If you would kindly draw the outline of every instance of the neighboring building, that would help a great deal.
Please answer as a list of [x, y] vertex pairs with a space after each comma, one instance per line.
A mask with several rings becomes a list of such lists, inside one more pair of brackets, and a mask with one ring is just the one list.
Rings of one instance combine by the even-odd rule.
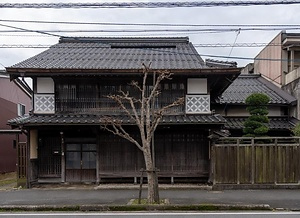
[[[61, 38], [59, 43], [40, 54], [6, 69], [12, 79], [25, 75], [33, 79], [34, 98], [32, 115], [9, 120], [12, 127], [20, 126], [28, 131], [30, 140], [29, 149], [30, 153], [29, 172], [28, 180], [29, 184], [44, 179], [52, 179], [61, 182], [100, 182], [107, 178], [136, 178], [140, 176], [140, 169], [144, 167], [142, 154], [136, 146], [117, 136], [105, 131], [100, 128], [106, 115], [111, 115], [122, 119], [128, 130], [134, 132], [135, 127], [119, 108], [115, 102], [104, 96], [115, 93], [121, 89], [133, 92], [128, 84], [131, 80], [141, 80], [142, 63], [151, 64], [151, 70], [170, 70], [173, 74], [173, 80], [164, 81], [161, 85], [161, 94], [158, 98], [157, 103], [158, 107], [171, 103], [178, 97], [185, 97], [185, 105], [174, 108], [164, 117], [155, 134], [155, 150], [156, 166], [160, 171], [159, 178], [189, 177], [208, 178], [210, 158], [209, 152], [210, 144], [208, 137], [214, 130], [220, 130], [224, 125], [226, 121], [220, 114], [212, 113], [210, 103], [218, 98], [221, 94], [240, 73], [240, 68], [207, 68], [191, 42], [186, 38]], [[152, 79], [148, 85], [151, 89]]]
[[[11, 82], [9, 76], [3, 69], [0, 73], [0, 173], [3, 173], [16, 171], [17, 151], [15, 142], [16, 138], [15, 134], [8, 134], [8, 130], [12, 129], [7, 124], [8, 120], [16, 117], [17, 116], [22, 116], [30, 110], [32, 105], [31, 100], [31, 92], [30, 88], [25, 85], [21, 80], [17, 79]], [[20, 139], [26, 142], [26, 138], [24, 135]]]
[[[298, 100], [300, 100], [300, 82], [300, 43], [300, 33], [287, 33], [284, 31], [282, 31], [256, 56], [254, 63], [254, 73], [259, 73], [278, 86], [285, 90], [292, 95]], [[299, 119], [300, 117], [300, 107], [298, 103], [298, 107], [290, 113]]]
[[225, 125], [225, 129], [230, 131], [231, 136], [243, 136], [244, 121], [250, 116], [246, 109], [247, 105], [245, 103], [246, 98], [253, 93], [264, 93], [270, 97], [270, 101], [268, 106], [269, 128], [268, 136], [291, 136], [291, 130], [296, 124], [298, 120], [290, 114], [297, 105], [297, 99], [281, 89], [266, 79], [259, 74], [241, 74], [224, 92], [212, 107], [214, 108], [217, 114], [221, 114], [228, 121]]
[[259, 73], [263, 75], [274, 82], [279, 86], [287, 85], [286, 84], [291, 81], [286, 80], [286, 75], [295, 70], [300, 66], [300, 49], [299, 51], [300, 46], [299, 41], [300, 43], [300, 33], [286, 33], [285, 31], [281, 31], [255, 58], [254, 65], [254, 73]]

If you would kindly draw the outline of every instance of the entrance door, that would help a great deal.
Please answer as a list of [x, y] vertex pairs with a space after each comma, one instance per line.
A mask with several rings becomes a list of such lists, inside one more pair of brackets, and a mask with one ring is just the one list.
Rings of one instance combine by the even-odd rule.
[[97, 152], [96, 149], [96, 144], [80, 144], [82, 143], [77, 144], [73, 143], [75, 144], [66, 144], [66, 181], [69, 182], [95, 182], [96, 180], [96, 156]]

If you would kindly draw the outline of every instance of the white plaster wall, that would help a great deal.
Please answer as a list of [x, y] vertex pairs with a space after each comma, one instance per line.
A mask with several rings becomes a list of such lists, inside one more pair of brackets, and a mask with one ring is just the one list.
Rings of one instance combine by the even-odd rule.
[[30, 159], [34, 159], [38, 158], [38, 131], [36, 130], [30, 130]]
[[37, 93], [54, 93], [54, 82], [52, 78], [37, 78]]
[[[227, 116], [237, 117], [242, 116], [250, 116], [249, 112], [247, 111], [245, 106], [228, 106], [227, 109]], [[269, 113], [268, 116], [281, 116], [281, 108], [278, 106], [269, 106], [268, 109]], [[223, 112], [222, 114], [224, 114]]]
[[188, 94], [207, 94], [207, 79], [205, 78], [188, 78], [187, 83], [187, 90]]

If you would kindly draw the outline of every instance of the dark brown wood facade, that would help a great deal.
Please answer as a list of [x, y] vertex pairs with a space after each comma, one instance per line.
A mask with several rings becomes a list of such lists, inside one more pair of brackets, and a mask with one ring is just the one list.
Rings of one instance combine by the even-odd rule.
[[[36, 178], [31, 178], [31, 181], [37, 181], [40, 179], [51, 179], [56, 178], [60, 182], [101, 182], [107, 179], [128, 178], [132, 181], [139, 176], [141, 168], [145, 168], [142, 153], [137, 147], [126, 140], [107, 132], [102, 131], [99, 126], [81, 126], [83, 127], [66, 128], [62, 128], [61, 131], [52, 129], [39, 130], [38, 135], [38, 159], [36, 169], [30, 169], [33, 171], [37, 171]], [[184, 178], [188, 177], [203, 178], [207, 179], [209, 172], [209, 151], [208, 130], [203, 128], [196, 128], [192, 126], [164, 126], [157, 129], [155, 137], [155, 160], [156, 166], [159, 170], [159, 177], [164, 178], [179, 177]], [[134, 134], [135, 131], [134, 127], [129, 127]]]
[[[117, 103], [113, 100], [106, 97], [109, 95], [120, 94], [121, 89], [124, 93], [128, 92], [130, 96], [140, 99], [141, 92], [129, 85], [132, 80], [139, 82], [141, 84], [142, 81], [136, 80], [136, 78], [131, 78], [125, 77], [123, 78], [117, 78], [111, 79], [105, 78], [81, 79], [75, 78], [60, 80], [62, 79], [56, 79], [55, 86], [55, 111], [58, 113], [86, 113], [109, 114], [121, 114], [122, 112]], [[184, 97], [186, 93], [186, 79], [180, 80], [174, 78], [159, 85], [159, 89], [161, 93], [154, 103], [155, 108], [160, 108], [170, 104], [179, 98]], [[175, 107], [169, 110], [169, 113], [178, 114], [184, 114], [184, 105]], [[149, 80], [147, 87], [147, 92], [150, 93], [152, 86], [151, 80]], [[130, 103], [124, 102], [125, 106], [130, 110]]]

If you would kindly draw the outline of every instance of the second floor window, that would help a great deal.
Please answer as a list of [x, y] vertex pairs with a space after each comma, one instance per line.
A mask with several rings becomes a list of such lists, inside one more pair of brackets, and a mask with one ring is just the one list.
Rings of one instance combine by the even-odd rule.
[[[113, 113], [113, 114], [122, 112], [118, 106], [116, 102], [106, 97], [107, 95], [116, 94], [120, 94], [120, 90], [125, 92], [129, 92], [130, 96], [140, 99], [140, 91], [134, 88], [127, 83], [117, 84], [119, 82], [115, 82], [111, 86], [109, 82], [94, 83], [92, 82], [80, 83], [71, 83], [63, 82], [59, 83], [56, 83], [55, 96], [56, 112], [72, 112], [109, 113]], [[185, 92], [185, 87], [183, 83], [176, 83], [172, 81], [168, 83], [162, 83], [159, 88], [161, 93], [155, 101], [155, 107], [158, 108], [170, 104], [178, 98], [184, 96]], [[179, 107], [173, 110], [177, 112], [183, 111], [183, 107]], [[147, 92], [150, 92], [152, 90], [152, 86], [150, 84], [147, 88]], [[127, 104], [128, 108], [131, 107]]]
[[23, 116], [25, 113], [25, 105], [19, 103], [18, 105], [17, 103], [17, 115], [19, 116]]

